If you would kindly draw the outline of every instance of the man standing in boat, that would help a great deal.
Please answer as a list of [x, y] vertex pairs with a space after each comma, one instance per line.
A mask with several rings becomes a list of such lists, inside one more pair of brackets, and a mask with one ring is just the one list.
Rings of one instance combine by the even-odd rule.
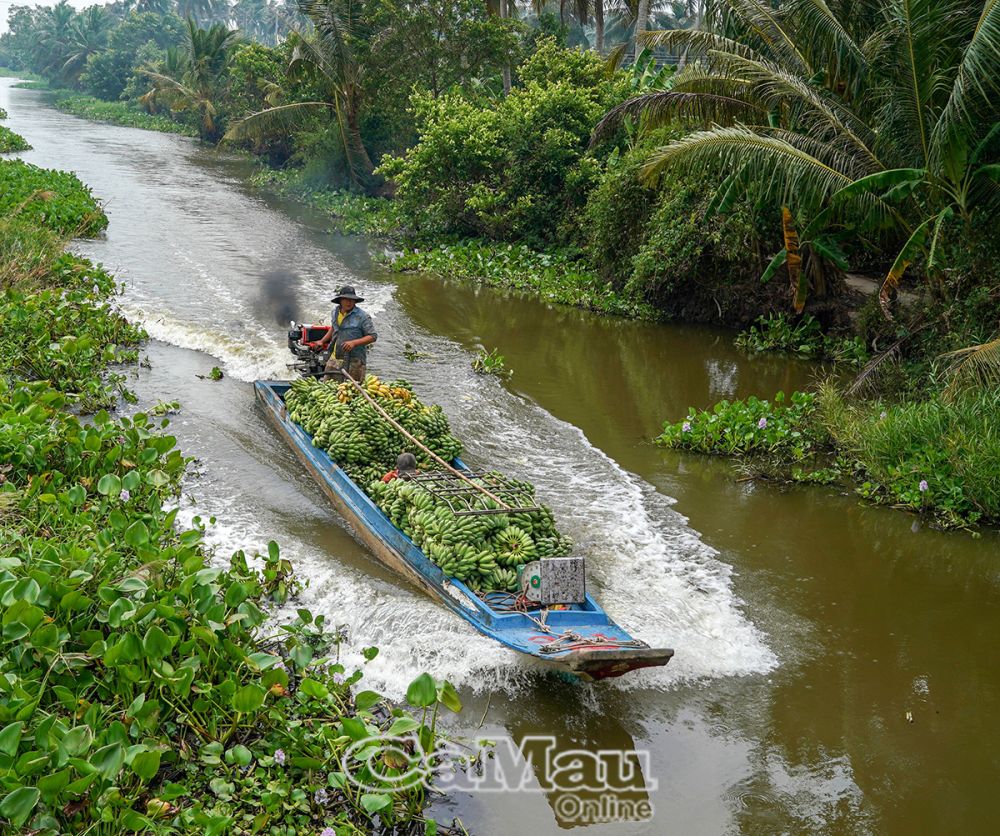
[[358, 296], [352, 286], [343, 286], [332, 300], [336, 305], [332, 312], [332, 328], [325, 338], [321, 341], [320, 346], [325, 351], [332, 341], [333, 348], [325, 366], [325, 372], [336, 381], [342, 380], [346, 373], [356, 381], [363, 382], [367, 372], [367, 347], [378, 339], [371, 316], [357, 305], [365, 300]]

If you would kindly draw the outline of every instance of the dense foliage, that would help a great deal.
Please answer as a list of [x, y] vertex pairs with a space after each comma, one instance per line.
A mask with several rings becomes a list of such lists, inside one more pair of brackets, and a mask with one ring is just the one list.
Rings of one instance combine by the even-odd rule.
[[[926, 277], [939, 280], [952, 259], [949, 239], [958, 234], [966, 242], [980, 229], [979, 220], [1000, 217], [1000, 130], [996, 127], [1000, 118], [1000, 10], [995, 3], [958, 0], [919, 3], [888, 0], [859, 7], [853, 3], [795, 3], [776, 16], [770, 3], [728, 0], [715, 7], [717, 15], [708, 31], [678, 30], [653, 33], [645, 40], [652, 45], [692, 48], [705, 55], [677, 76], [670, 90], [641, 94], [610, 113], [601, 127], [615, 125], [622, 117], [642, 115], [647, 124], [679, 120], [700, 128], [656, 149], [649, 157], [643, 174], [652, 180], [680, 167], [705, 169], [719, 177], [718, 196], [723, 204], [742, 189], [761, 189], [771, 206], [783, 205], [785, 245], [764, 275], [771, 276], [782, 263], [787, 267], [797, 310], [801, 310], [810, 289], [821, 289], [830, 266], [841, 267], [847, 262], [842, 247], [861, 235], [881, 242], [894, 257], [884, 279], [883, 306], [909, 265], [919, 260]], [[951, 287], [940, 281], [933, 291], [947, 295]]]
[[424, 220], [421, 227], [502, 240], [553, 240], [574, 220], [601, 168], [597, 160], [586, 153], [591, 128], [599, 114], [621, 94], [621, 86], [607, 79], [601, 61], [591, 54], [562, 50], [550, 38], [518, 69], [523, 85], [498, 102], [479, 102], [457, 95], [418, 98], [414, 102], [419, 140], [404, 156], [384, 160], [380, 171], [396, 184], [396, 196], [413, 216]]

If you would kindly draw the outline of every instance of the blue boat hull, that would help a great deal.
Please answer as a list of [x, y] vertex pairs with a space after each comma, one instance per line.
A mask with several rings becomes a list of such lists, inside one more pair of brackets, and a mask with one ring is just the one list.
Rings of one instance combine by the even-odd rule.
[[[532, 614], [506, 611], [498, 601], [495, 605], [481, 599], [461, 581], [448, 577], [411, 541], [323, 450], [313, 445], [311, 435], [288, 417], [283, 398], [290, 385], [283, 381], [256, 381], [255, 393], [270, 420], [353, 529], [378, 560], [411, 582], [487, 636], [542, 663], [589, 680], [617, 676], [636, 668], [665, 665], [673, 655], [673, 650], [652, 648], [634, 639], [614, 622], [588, 593], [584, 604]], [[468, 469], [457, 458], [453, 464], [460, 469]]]

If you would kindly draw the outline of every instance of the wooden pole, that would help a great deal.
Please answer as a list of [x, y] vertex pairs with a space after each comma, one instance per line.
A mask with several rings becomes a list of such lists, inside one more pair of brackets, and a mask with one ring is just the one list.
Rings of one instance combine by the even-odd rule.
[[368, 393], [363, 386], [348, 374], [340, 372], [376, 410], [391, 425], [406, 438], [428, 455], [432, 459], [461, 480], [499, 504], [503, 510], [513, 512], [513, 508], [502, 499], [484, 487], [469, 479], [413, 436], [384, 410]]

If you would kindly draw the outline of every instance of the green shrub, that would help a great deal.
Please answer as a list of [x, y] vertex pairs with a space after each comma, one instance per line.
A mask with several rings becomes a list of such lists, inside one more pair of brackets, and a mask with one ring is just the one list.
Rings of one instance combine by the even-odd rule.
[[31, 150], [31, 145], [22, 137], [4, 126], [0, 125], [0, 154], [21, 152]]
[[559, 48], [547, 41], [518, 71], [525, 84], [501, 100], [476, 100], [457, 93], [443, 96], [418, 95], [413, 99], [419, 141], [402, 156], [384, 158], [379, 172], [396, 184], [398, 198], [416, 228], [502, 240], [551, 241], [565, 235], [600, 175], [600, 162], [587, 151], [592, 128], [604, 110], [624, 94], [620, 80], [609, 80], [597, 55]]
[[72, 173], [39, 168], [19, 160], [0, 160], [0, 215], [16, 214], [19, 219], [43, 225], [57, 233], [74, 236], [94, 236], [107, 226], [107, 218], [88, 188]]
[[6, 110], [4, 108], [0, 107], [0, 120], [4, 120], [8, 118], [8, 114]]
[[595, 268], [608, 280], [622, 285], [632, 276], [633, 260], [647, 235], [649, 220], [660, 197], [658, 189], [643, 182], [640, 176], [641, 169], [653, 148], [679, 136], [679, 129], [672, 127], [651, 132], [640, 145], [622, 153], [616, 148], [608, 158], [606, 168], [598, 183], [589, 195], [585, 209], [583, 224], [588, 255]]
[[[712, 195], [705, 175], [689, 175], [662, 182], [655, 210], [649, 219], [644, 239], [633, 260], [633, 269], [629, 282], [634, 288], [682, 315], [692, 302], [699, 306], [699, 292], [720, 295], [742, 282], [752, 281], [760, 291], [759, 277], [765, 265], [767, 229], [764, 218], [747, 200], [739, 201], [725, 214], [705, 217]], [[778, 234], [776, 221], [772, 235]]]

